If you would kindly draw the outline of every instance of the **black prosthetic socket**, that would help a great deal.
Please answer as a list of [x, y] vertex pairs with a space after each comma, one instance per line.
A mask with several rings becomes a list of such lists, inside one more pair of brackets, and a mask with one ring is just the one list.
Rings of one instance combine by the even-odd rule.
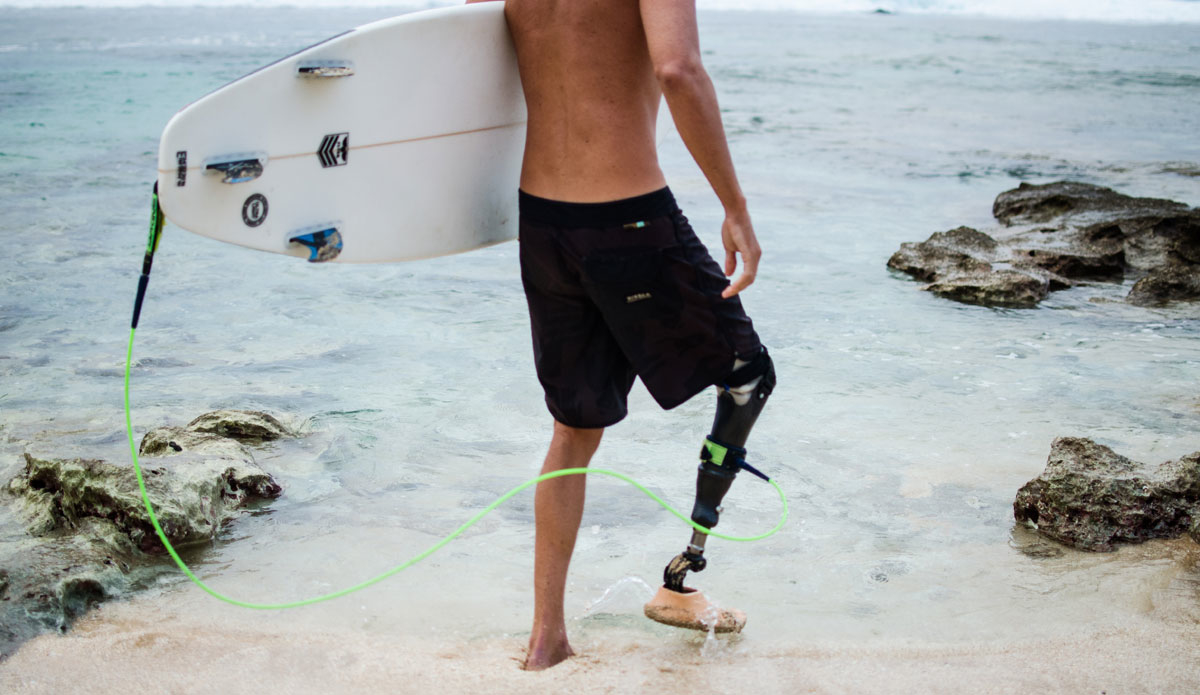
[[[712, 431], [701, 451], [696, 488], [696, 497], [691, 517], [694, 522], [707, 529], [714, 528], [718, 523], [721, 510], [720, 504], [741, 468], [746, 468], [759, 476], [763, 475], [743, 462], [746, 452], [743, 447], [776, 382], [772, 363], [764, 347], [751, 361], [733, 372], [725, 382], [719, 396]], [[674, 558], [664, 570], [664, 584], [668, 590], [684, 592], [683, 582], [688, 571], [699, 572], [705, 568], [706, 561], [703, 555], [707, 535], [694, 530], [692, 538], [684, 552]], [[759, 378], [746, 403], [739, 405], [731, 390], [744, 386]]]
[[743, 405], [738, 405], [733, 395], [727, 390], [722, 390], [718, 396], [716, 412], [712, 429], [711, 438], [724, 446], [734, 448], [744, 447], [749, 435], [773, 388], [775, 381], [773, 369], [763, 375], [762, 379], [750, 395], [750, 400]]

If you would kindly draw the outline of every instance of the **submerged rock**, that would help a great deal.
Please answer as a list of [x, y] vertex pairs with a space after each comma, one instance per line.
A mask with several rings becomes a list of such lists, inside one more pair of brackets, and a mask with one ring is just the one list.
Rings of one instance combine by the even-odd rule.
[[[93, 604], [134, 590], [171, 567], [142, 500], [133, 466], [83, 458], [51, 459], [25, 454], [25, 467], [4, 487], [11, 499], [4, 513], [15, 513], [25, 525], [29, 535], [0, 542], [0, 656], [24, 640], [47, 629], [64, 630]], [[255, 463], [250, 450], [239, 441], [206, 430], [233, 432], [244, 441], [259, 442], [290, 435], [290, 431], [272, 417], [248, 411], [221, 411], [197, 418], [186, 428], [159, 428], [144, 436], [140, 449], [144, 481], [159, 524], [172, 544], [182, 550], [212, 541], [224, 524], [239, 516], [248, 505], [278, 497], [282, 491], [278, 483]]]
[[1084, 438], [1059, 438], [1053, 442], [1045, 471], [1020, 489], [1014, 502], [1014, 515], [1017, 521], [1030, 524], [1042, 535], [1079, 549], [1094, 551], [1110, 551], [1118, 543], [1135, 543], [1157, 538], [1174, 538], [1189, 532], [1196, 536], [1196, 526], [1200, 519], [1200, 451], [1152, 467], [1115, 453], [1109, 448]]
[[931, 283], [924, 288], [934, 294], [966, 303], [990, 306], [1023, 308], [1036, 306], [1049, 292], [1050, 284], [1048, 279], [1012, 270], [990, 271], [955, 274]]
[[196, 418], [187, 425], [185, 429], [195, 432], [208, 433], [248, 443], [260, 443], [297, 435], [271, 415], [259, 411], [237, 410], [221, 410], [207, 413]]
[[[1122, 282], [1127, 273], [1146, 274], [1130, 293], [1127, 301], [1143, 306], [1200, 299], [1200, 211], [1174, 201], [1125, 196], [1110, 189], [1078, 182], [1060, 182], [1038, 186], [1025, 184], [997, 196], [992, 212], [1001, 225], [991, 235], [966, 227], [933, 234], [926, 242], [906, 243], [889, 259], [888, 266], [929, 284], [921, 288], [961, 302], [997, 306], [1034, 307], [1049, 292], [1065, 289], [1081, 282]], [[1044, 293], [1035, 289], [1045, 284]]]
[[150, 431], [143, 438], [138, 451], [139, 456], [170, 456], [181, 452], [200, 453], [235, 459], [250, 459], [250, 453], [240, 442], [219, 435], [193, 431], [182, 427], [161, 427]]

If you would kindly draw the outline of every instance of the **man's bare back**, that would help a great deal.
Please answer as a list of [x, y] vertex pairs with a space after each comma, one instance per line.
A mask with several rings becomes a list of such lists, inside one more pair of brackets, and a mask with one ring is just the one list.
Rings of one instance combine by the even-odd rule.
[[521, 186], [528, 193], [550, 199], [579, 202], [602, 202], [635, 196], [665, 187], [666, 183], [657, 161], [655, 128], [661, 93], [651, 62], [637, 0], [507, 0], [506, 15], [516, 46], [529, 117]]
[[724, 293], [728, 298], [753, 283], [761, 253], [729, 153], [715, 92], [701, 61], [694, 0], [506, 0], [506, 16], [514, 41], [529, 114], [521, 188], [535, 196], [571, 202], [600, 202], [627, 198], [665, 187], [666, 183], [657, 159], [655, 129], [659, 103], [664, 95], [679, 133], [725, 209], [722, 238], [725, 249], [725, 274], [733, 275], [740, 254], [744, 269]]

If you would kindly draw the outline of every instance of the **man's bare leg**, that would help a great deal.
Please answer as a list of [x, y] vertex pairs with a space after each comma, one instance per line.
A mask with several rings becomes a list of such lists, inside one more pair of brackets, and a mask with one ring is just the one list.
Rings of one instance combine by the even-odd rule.
[[[554, 665], [573, 655], [566, 633], [564, 610], [564, 596], [567, 573], [584, 507], [585, 493], [585, 475], [572, 475], [540, 482], [535, 497], [535, 519], [536, 527], [534, 579], [535, 599], [533, 626], [524, 668], [528, 670], [541, 670]], [[599, 444], [604, 430], [574, 428], [555, 422], [553, 437], [541, 473], [576, 467], [586, 467]]]

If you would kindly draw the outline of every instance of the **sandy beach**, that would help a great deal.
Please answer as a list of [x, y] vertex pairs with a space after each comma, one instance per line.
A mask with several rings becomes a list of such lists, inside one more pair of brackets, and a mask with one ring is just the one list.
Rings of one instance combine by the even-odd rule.
[[47, 635], [32, 641], [0, 667], [0, 689], [7, 693], [109, 693], [148, 689], [166, 693], [261, 692], [316, 693], [560, 693], [709, 692], [894, 694], [899, 693], [971, 693], [976, 695], [1044, 692], [1062, 693], [1181, 694], [1200, 692], [1200, 627], [1139, 618], [1122, 627], [1052, 639], [1008, 642], [914, 643], [879, 639], [849, 643], [783, 643], [750, 649], [738, 638], [711, 643], [698, 633], [673, 632], [650, 625], [606, 630], [603, 641], [577, 640], [578, 657], [545, 672], [520, 671], [525, 636], [463, 640], [365, 634], [354, 631], [293, 631], [278, 623], [266, 629], [249, 623], [232, 626], [172, 612], [160, 605], [108, 604], [64, 636]]

